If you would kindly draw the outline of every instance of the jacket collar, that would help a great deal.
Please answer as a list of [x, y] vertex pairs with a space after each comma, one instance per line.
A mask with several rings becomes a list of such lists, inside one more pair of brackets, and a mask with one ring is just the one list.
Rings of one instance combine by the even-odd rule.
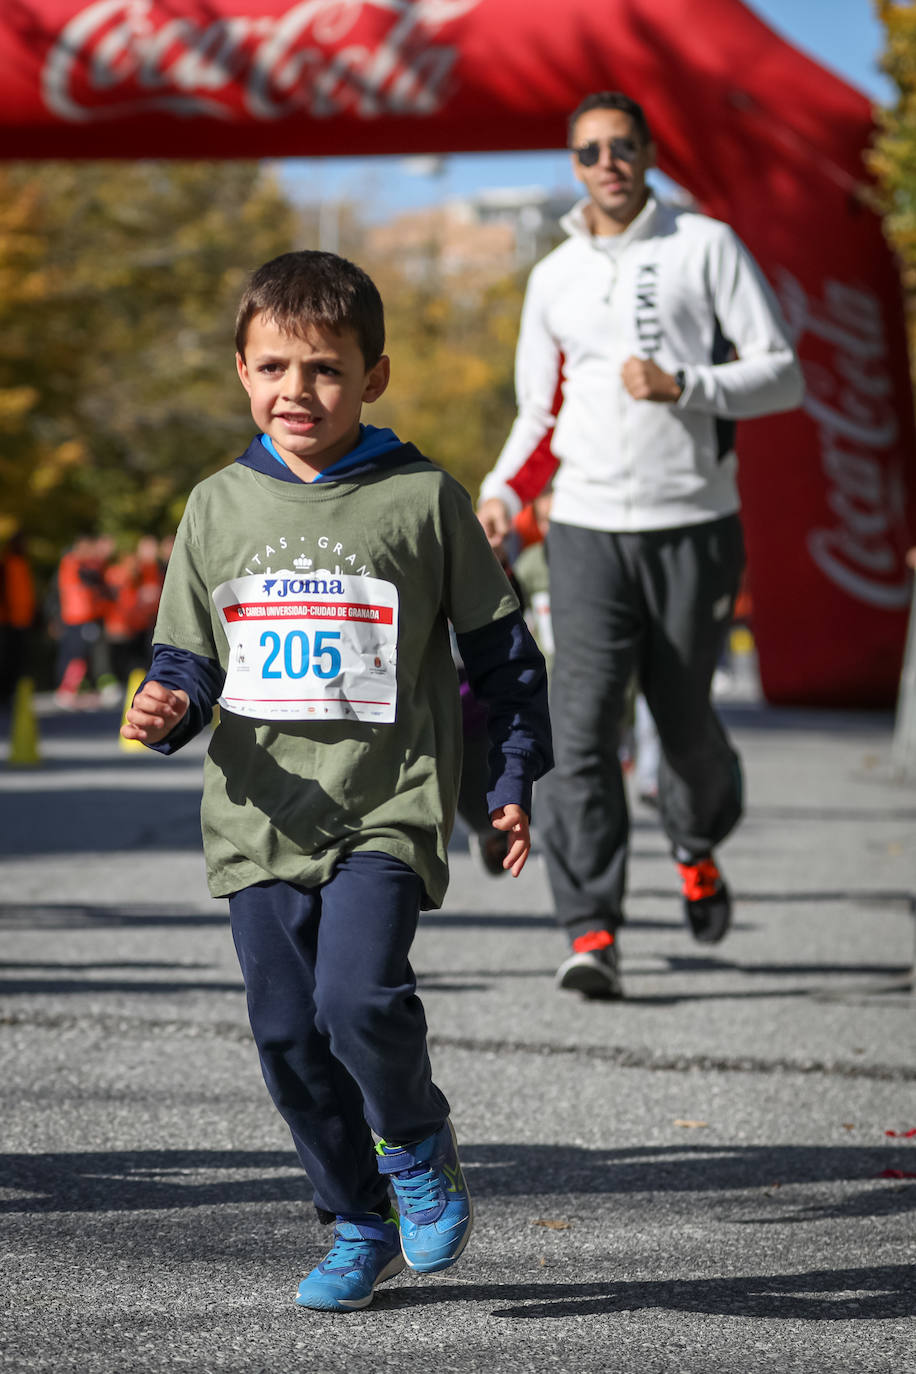
[[651, 237], [656, 230], [664, 209], [663, 205], [650, 189], [646, 203], [635, 218], [619, 236], [596, 236], [591, 233], [587, 223], [586, 210], [590, 202], [590, 197], [584, 197], [574, 205], [568, 213], [561, 218], [560, 225], [570, 237], [586, 241], [598, 251], [609, 251], [615, 254], [634, 241]]

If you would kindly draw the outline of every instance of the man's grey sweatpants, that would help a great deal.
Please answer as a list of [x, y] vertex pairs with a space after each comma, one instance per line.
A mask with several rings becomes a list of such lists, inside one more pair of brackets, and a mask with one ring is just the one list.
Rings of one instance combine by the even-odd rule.
[[744, 562], [744, 542], [737, 514], [706, 523], [643, 533], [614, 533], [552, 523], [547, 538], [555, 654], [550, 693], [556, 764], [538, 791], [538, 831], [544, 848], [557, 917], [572, 939], [593, 929], [615, 930], [622, 922], [630, 819], [617, 749], [628, 686], [635, 671], [657, 726], [662, 749], [658, 796], [660, 820], [674, 850], [699, 858], [730, 834], [742, 814], [741, 765], [710, 702], [711, 680], [727, 637]]

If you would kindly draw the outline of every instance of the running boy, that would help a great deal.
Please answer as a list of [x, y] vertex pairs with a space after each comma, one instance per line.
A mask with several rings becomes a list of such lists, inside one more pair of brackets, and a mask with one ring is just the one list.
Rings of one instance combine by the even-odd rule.
[[420, 909], [440, 906], [447, 884], [446, 848], [455, 812], [461, 749], [459, 698], [447, 627], [451, 620], [473, 689], [489, 708], [491, 742], [490, 810], [494, 825], [511, 836], [504, 867], [518, 876], [528, 856], [531, 783], [552, 765], [544, 665], [462, 487], [391, 431], [360, 425], [361, 406], [380, 397], [389, 382], [382, 301], [366, 273], [330, 252], [284, 254], [256, 271], [238, 308], [237, 368], [260, 432], [241, 457], [191, 491], [163, 589], [150, 672], [127, 713], [122, 734], [170, 754], [205, 726], [217, 699], [222, 707], [205, 766], [202, 829], [210, 890], [226, 897], [264, 1079], [313, 1186], [317, 1214], [336, 1228], [332, 1249], [298, 1286], [302, 1307], [343, 1310], [369, 1306], [376, 1285], [408, 1266], [428, 1273], [451, 1266], [467, 1243], [473, 1219], [444, 1095], [431, 1079], [424, 1014], [408, 959]]

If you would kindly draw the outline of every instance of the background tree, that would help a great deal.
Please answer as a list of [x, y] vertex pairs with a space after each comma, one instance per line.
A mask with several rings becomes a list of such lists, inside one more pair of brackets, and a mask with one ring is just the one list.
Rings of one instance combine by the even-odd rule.
[[272, 179], [254, 163], [137, 163], [11, 164], [0, 173], [0, 502], [5, 534], [16, 524], [27, 530], [39, 561], [50, 562], [78, 532], [95, 527], [124, 538], [173, 528], [192, 483], [236, 455], [251, 429], [234, 373], [232, 339], [235, 306], [246, 275], [260, 262], [295, 245], [295, 213]]
[[493, 464], [514, 417], [514, 354], [524, 282], [511, 276], [475, 290], [462, 289], [460, 281], [447, 291], [435, 276], [418, 283], [390, 267], [380, 266], [373, 271], [386, 305], [388, 350], [392, 358], [392, 382], [388, 392], [364, 416], [372, 424], [387, 424], [448, 470], [476, 496], [480, 481]]
[[[916, 6], [911, 3], [895, 3], [890, 0], [876, 0], [876, 11], [885, 28], [886, 44], [881, 66], [896, 85], [898, 94], [895, 105], [877, 111], [878, 136], [868, 161], [878, 180], [887, 233], [900, 258], [904, 287], [908, 298], [911, 345], [916, 343], [914, 332], [916, 289]], [[916, 363], [916, 348], [911, 348], [911, 355]]]
[[499, 449], [514, 417], [513, 359], [525, 277], [446, 276], [432, 263], [372, 258], [359, 206], [345, 201], [329, 206], [293, 206], [264, 164], [154, 162], [0, 164], [0, 545], [15, 528], [24, 529], [42, 586], [48, 587], [62, 551], [82, 534], [98, 530], [128, 547], [144, 532], [160, 536], [174, 530], [192, 485], [242, 452], [252, 434], [250, 413], [235, 374], [232, 342], [235, 307], [246, 277], [260, 262], [292, 248], [330, 246], [368, 268], [385, 300], [394, 383], [383, 400], [366, 412], [367, 423], [390, 426], [456, 475], [474, 495]]

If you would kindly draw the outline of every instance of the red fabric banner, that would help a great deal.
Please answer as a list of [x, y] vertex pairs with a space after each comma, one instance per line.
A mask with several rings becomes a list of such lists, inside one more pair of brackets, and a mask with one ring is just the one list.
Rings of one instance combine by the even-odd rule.
[[737, 0], [499, 0], [40, 0], [4, 0], [0, 16], [0, 146], [5, 157], [270, 157], [563, 147], [566, 115], [588, 91], [620, 87], [642, 102], [657, 137], [660, 166], [742, 236], [773, 284], [794, 330], [809, 388], [802, 412], [741, 425], [738, 440], [756, 634], [765, 694], [774, 702], [888, 706], [896, 695], [910, 592], [904, 557], [916, 520], [913, 413], [898, 273], [876, 217], [859, 195], [872, 117], [865, 98], [779, 38]]

